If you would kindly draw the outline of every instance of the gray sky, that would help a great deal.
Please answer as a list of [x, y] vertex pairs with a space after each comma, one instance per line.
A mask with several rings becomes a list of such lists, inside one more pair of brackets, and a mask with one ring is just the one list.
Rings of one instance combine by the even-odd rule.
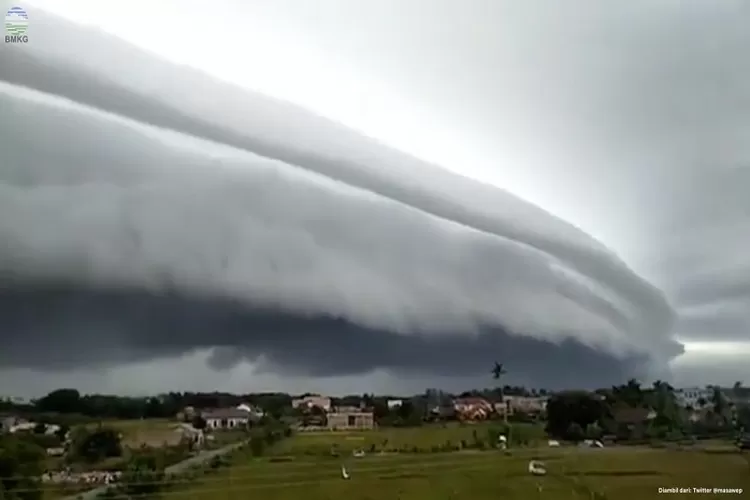
[[[486, 383], [486, 365], [497, 357], [510, 362], [517, 381], [532, 384], [608, 382], [627, 374], [665, 376], [669, 359], [677, 383], [731, 382], [749, 375], [738, 358], [750, 335], [750, 269], [743, 253], [750, 241], [750, 121], [750, 32], [745, 2], [577, 2], [576, 10], [557, 2], [455, 1], [352, 2], [321, 0], [314, 5], [298, 1], [215, 2], [224, 23], [221, 37], [200, 36], [205, 10], [196, 2], [36, 2], [30, 8], [30, 44], [0, 49], [0, 100], [11, 113], [0, 119], [5, 155], [0, 171], [1, 268], [11, 280], [0, 309], [4, 337], [2, 391], [41, 392], [66, 380], [92, 390], [133, 391], [189, 386], [235, 389], [364, 390], [372, 385], [394, 392]], [[262, 94], [292, 101], [412, 155], [488, 184], [458, 178]], [[149, 54], [41, 13], [36, 6], [103, 28], [154, 54]], [[19, 83], [129, 118], [117, 118], [18, 87]], [[204, 138], [195, 139], [146, 127], [146, 123]], [[169, 65], [167, 60], [201, 69], [207, 74]]]

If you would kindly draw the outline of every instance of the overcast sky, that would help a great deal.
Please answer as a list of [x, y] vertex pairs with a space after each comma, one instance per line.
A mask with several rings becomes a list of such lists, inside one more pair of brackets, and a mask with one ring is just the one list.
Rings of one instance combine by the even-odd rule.
[[208, 17], [221, 19], [220, 35], [205, 32], [206, 5], [191, 1], [36, 1], [29, 5], [29, 44], [0, 46], [0, 121], [3, 161], [0, 167], [0, 278], [11, 283], [0, 290], [1, 393], [39, 393], [66, 382], [89, 390], [144, 392], [174, 388], [409, 392], [433, 385], [455, 388], [488, 383], [487, 368], [495, 358], [511, 364], [509, 381], [537, 385], [605, 385], [625, 376], [669, 377], [678, 384], [730, 383], [750, 376], [741, 358], [750, 351], [750, 196], [750, 27], [750, 5], [741, 1], [636, 1], [624, 2], [466, 1], [217, 1]]

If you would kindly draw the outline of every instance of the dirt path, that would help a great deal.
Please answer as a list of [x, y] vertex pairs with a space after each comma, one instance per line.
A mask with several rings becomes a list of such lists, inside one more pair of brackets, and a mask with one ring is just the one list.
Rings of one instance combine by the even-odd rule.
[[[246, 443], [244, 440], [223, 447], [218, 449], [205, 451], [195, 456], [166, 468], [165, 471], [166, 474], [178, 474], [194, 466], [203, 464], [217, 456], [222, 456], [232, 452]], [[105, 485], [93, 489], [63, 498], [62, 500], [95, 500], [99, 495], [116, 486], [117, 485]]]

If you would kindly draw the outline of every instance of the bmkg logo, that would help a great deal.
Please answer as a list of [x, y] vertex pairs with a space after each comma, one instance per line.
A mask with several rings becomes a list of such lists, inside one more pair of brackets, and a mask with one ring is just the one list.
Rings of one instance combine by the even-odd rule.
[[28, 15], [21, 7], [11, 7], [7, 12], [5, 18], [5, 29], [6, 33], [5, 40], [6, 43], [28, 43], [28, 37], [26, 34], [28, 27]]

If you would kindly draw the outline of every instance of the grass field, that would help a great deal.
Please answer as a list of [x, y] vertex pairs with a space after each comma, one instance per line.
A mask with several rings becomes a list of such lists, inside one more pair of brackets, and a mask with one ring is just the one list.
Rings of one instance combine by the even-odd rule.
[[[188, 484], [176, 485], [161, 494], [166, 498], [182, 498], [194, 500], [214, 500], [244, 498], [256, 495], [266, 500], [291, 500], [301, 498], [308, 500], [374, 500], [391, 499], [414, 500], [463, 499], [479, 500], [505, 498], [524, 500], [539, 499], [583, 499], [599, 498], [627, 500], [657, 498], [659, 487], [743, 488], [746, 495], [750, 488], [750, 460], [729, 448], [712, 452], [626, 447], [603, 449], [555, 448], [527, 448], [508, 451], [468, 451], [448, 453], [374, 453], [361, 458], [295, 455], [289, 452], [308, 450], [312, 439], [328, 443], [341, 438], [345, 444], [353, 442], [350, 434], [322, 436], [297, 435], [284, 443], [285, 457], [252, 458], [242, 451], [233, 457], [234, 465], [193, 480]], [[543, 477], [531, 476], [527, 470], [528, 461], [535, 458], [546, 461], [549, 473]], [[394, 439], [408, 439], [401, 432], [414, 434], [415, 442], [432, 434], [422, 430], [389, 431]], [[365, 443], [371, 440], [384, 440], [383, 431], [362, 434]], [[341, 465], [345, 465], [352, 476], [348, 481], [341, 477]], [[448, 432], [460, 432], [454, 428]]]
[[86, 424], [86, 428], [93, 429], [100, 425], [118, 430], [122, 433], [122, 441], [125, 446], [137, 448], [144, 444], [151, 446], [161, 446], [165, 441], [170, 444], [175, 444], [180, 441], [181, 434], [175, 431], [177, 424], [173, 421], [162, 419], [147, 419], [145, 420], [117, 420], [103, 421], [99, 423]]
[[[475, 436], [489, 443], [488, 430], [493, 424], [460, 425], [452, 424], [443, 426], [434, 425], [417, 428], [385, 428], [372, 432], [301, 432], [292, 439], [285, 440], [273, 449], [274, 455], [321, 455], [329, 453], [333, 445], [343, 453], [359, 449], [381, 452], [430, 452], [433, 448], [447, 445], [460, 445], [462, 441], [466, 444], [473, 443]], [[520, 433], [532, 443], [546, 441], [542, 426], [516, 424], [514, 428], [515, 433]]]

